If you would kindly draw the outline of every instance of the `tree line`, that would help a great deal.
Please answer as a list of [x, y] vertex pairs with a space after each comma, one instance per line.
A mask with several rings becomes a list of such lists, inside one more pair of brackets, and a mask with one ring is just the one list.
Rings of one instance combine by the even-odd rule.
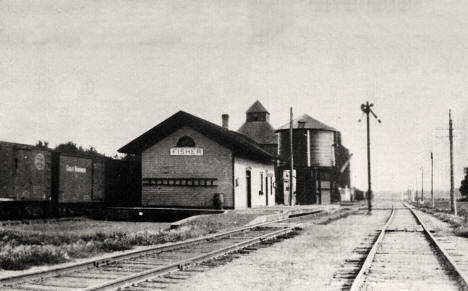
[[[69, 142], [59, 144], [52, 150], [55, 150], [66, 153], [73, 154], [82, 154], [103, 157], [105, 157], [105, 154], [101, 153], [98, 152], [95, 147], [91, 146], [90, 146], [86, 148], [71, 141], [67, 141]], [[49, 147], [49, 143], [46, 141], [39, 140], [36, 144], [35, 146], [42, 149], [53, 149]]]

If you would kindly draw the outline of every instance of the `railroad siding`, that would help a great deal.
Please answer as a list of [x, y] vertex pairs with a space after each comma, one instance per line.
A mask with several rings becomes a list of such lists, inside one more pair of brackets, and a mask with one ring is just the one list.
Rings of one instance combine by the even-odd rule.
[[[234, 192], [235, 198], [235, 208], [247, 208], [247, 192], [246, 171], [251, 170], [251, 195], [252, 207], [275, 205], [275, 188], [273, 186], [275, 181], [274, 166], [273, 164], [266, 164], [245, 159], [239, 157], [235, 157], [234, 162], [234, 172], [235, 182], [234, 180], [235, 188]], [[268, 193], [265, 193], [267, 189], [266, 181], [268, 185]], [[264, 194], [259, 194], [261, 190]], [[262, 183], [260, 180], [263, 175]], [[267, 194], [268, 196], [268, 205], [267, 202]], [[267, 176], [269, 179], [265, 180]]]
[[[232, 168], [232, 152], [224, 147], [189, 127], [184, 126], [146, 150], [142, 152], [142, 176], [143, 180], [142, 191], [142, 206], [149, 206], [192, 207], [199, 208], [213, 208], [213, 198], [215, 193], [224, 193], [224, 207], [233, 209]], [[197, 156], [170, 155], [170, 149], [175, 147], [179, 139], [184, 136], [188, 136], [193, 139], [197, 148], [203, 148], [203, 155]], [[215, 186], [188, 186], [174, 185], [181, 182], [181, 178], [193, 178], [216, 179]], [[171, 185], [159, 185], [151, 184], [152, 179], [166, 183], [174, 183]], [[171, 178], [175, 180], [159, 180]]]

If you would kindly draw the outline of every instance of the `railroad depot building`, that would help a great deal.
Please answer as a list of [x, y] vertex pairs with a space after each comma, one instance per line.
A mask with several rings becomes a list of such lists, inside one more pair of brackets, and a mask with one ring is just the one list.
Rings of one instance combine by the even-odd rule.
[[[274, 173], [275, 157], [260, 147], [256, 142], [242, 134], [227, 129], [227, 116], [223, 115], [223, 127], [207, 121], [185, 112], [180, 111], [167, 119], [121, 148], [119, 152], [141, 156], [142, 170], [142, 206], [163, 207], [198, 208], [215, 208], [223, 199], [223, 207], [231, 209], [275, 205]], [[222, 194], [222, 199], [217, 198]]]

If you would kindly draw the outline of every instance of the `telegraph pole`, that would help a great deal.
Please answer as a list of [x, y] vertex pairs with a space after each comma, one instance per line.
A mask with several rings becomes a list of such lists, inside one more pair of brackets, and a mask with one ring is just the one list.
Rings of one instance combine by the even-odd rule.
[[450, 153], [450, 191], [451, 209], [455, 216], [456, 214], [457, 216], [456, 199], [454, 196], [454, 173], [453, 167], [454, 169], [453, 162], [453, 124], [451, 114], [451, 109], [449, 109], [449, 133]]
[[290, 183], [289, 181], [290, 185], [289, 205], [293, 206], [292, 205], [293, 197], [292, 197], [294, 193], [293, 172], [294, 167], [293, 158], [293, 109], [294, 108], [290, 107]]
[[419, 205], [418, 189], [418, 175], [416, 171], [415, 182], [415, 202]]
[[371, 182], [371, 164], [370, 143], [370, 118], [369, 114], [371, 114], [377, 119], [380, 124], [382, 122], [381, 121], [371, 109], [374, 105], [371, 103], [369, 103], [368, 100], [365, 104], [361, 104], [361, 109], [366, 116], [367, 134], [367, 153], [368, 175], [368, 189], [367, 193], [368, 207], [368, 212], [371, 213], [372, 209], [372, 205], [371, 201], [372, 197]]
[[430, 155], [431, 163], [431, 196], [432, 204], [432, 208], [435, 208], [435, 204], [433, 192], [433, 153], [432, 151]]
[[421, 200], [424, 206], [424, 171], [422, 166], [421, 168]]

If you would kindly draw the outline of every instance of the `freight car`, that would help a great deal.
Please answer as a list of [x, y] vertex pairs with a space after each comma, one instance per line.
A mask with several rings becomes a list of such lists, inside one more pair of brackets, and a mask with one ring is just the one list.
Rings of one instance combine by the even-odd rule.
[[101, 157], [88, 156], [82, 155], [73, 155], [68, 153], [58, 152], [52, 152], [52, 194], [53, 210], [60, 216], [72, 214], [91, 214], [97, 209], [103, 206], [104, 201], [105, 179], [105, 159]]
[[0, 216], [3, 218], [9, 218], [22, 217], [28, 214], [35, 217], [51, 211], [50, 205], [52, 200], [52, 161], [52, 152], [27, 145], [0, 142]]
[[[138, 192], [139, 180], [139, 169], [133, 166], [137, 162], [115, 160], [104, 157], [80, 154], [73, 154], [21, 144], [0, 141], [0, 219], [10, 219], [92, 214], [106, 205], [133, 206], [137, 203], [138, 195], [131, 195]], [[131, 169], [131, 173], [125, 172]]]

